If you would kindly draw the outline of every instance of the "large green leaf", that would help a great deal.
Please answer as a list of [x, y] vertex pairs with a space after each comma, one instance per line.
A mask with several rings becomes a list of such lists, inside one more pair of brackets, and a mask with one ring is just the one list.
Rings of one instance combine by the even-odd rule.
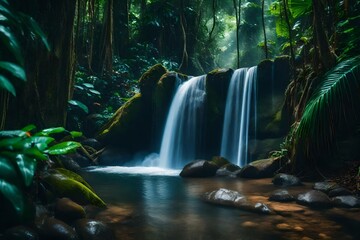
[[298, 142], [304, 149], [305, 154], [309, 157], [313, 156], [317, 153], [332, 149], [332, 145], [336, 135], [340, 132], [353, 127], [358, 123], [360, 116], [359, 101], [360, 103], [360, 56], [341, 62], [324, 76], [320, 85], [314, 92], [305, 109], [298, 128], [296, 132]]
[[26, 132], [22, 130], [7, 130], [5, 131], [0, 131], [0, 138], [9, 138], [18, 137], [22, 137], [26, 136]]
[[41, 160], [44, 161], [48, 160], [48, 156], [46, 155], [37, 148], [30, 148], [25, 150], [24, 149], [23, 153], [28, 156], [37, 160]]
[[15, 210], [18, 217], [22, 217], [24, 210], [25, 205], [25, 201], [24, 196], [21, 190], [17, 186], [2, 179], [0, 179], [0, 193], [11, 203]]
[[81, 144], [77, 142], [71, 141], [66, 141], [68, 142], [63, 142], [55, 145], [46, 150], [45, 152], [51, 155], [57, 155], [66, 154], [70, 153], [74, 151], [78, 148], [81, 147]]
[[5, 76], [1, 75], [0, 76], [0, 88], [2, 88], [8, 91], [14, 96], [16, 96], [16, 91], [13, 85]]
[[22, 14], [23, 18], [25, 16], [25, 20], [24, 22], [28, 24], [29, 29], [37, 36], [40, 37], [41, 40], [43, 44], [44, 44], [48, 51], [52, 50], [51, 49], [49, 43], [45, 34], [34, 19], [25, 15]]
[[79, 175], [67, 169], [63, 168], [57, 168], [53, 170], [55, 171], [53, 172], [59, 173], [69, 178], [79, 182], [81, 183], [91, 190], [94, 191], [92, 187]]
[[24, 150], [30, 148], [35, 147], [41, 151], [44, 151], [46, 148], [47, 150], [48, 144], [49, 144], [55, 140], [55, 139], [51, 137], [41, 136], [33, 136], [24, 139], [14, 144], [13, 148], [16, 150]]
[[8, 182], [10, 182], [16, 185], [20, 185], [21, 183], [19, 180], [17, 171], [16, 170], [16, 166], [14, 161], [12, 161], [9, 159], [2, 156], [0, 156], [0, 178]]
[[11, 31], [9, 28], [0, 25], [0, 38], [7, 49], [9, 49], [19, 63], [23, 64], [23, 58], [20, 49], [21, 49], [15, 36]]
[[3, 150], [14, 150], [14, 145], [22, 141], [24, 139], [20, 137], [14, 137], [12, 138], [7, 138], [0, 140], [0, 149]]
[[61, 133], [65, 131], [65, 128], [61, 127], [57, 127], [53, 128], [48, 128], [41, 131], [34, 135], [43, 136], [48, 136], [48, 135]]
[[11, 74], [15, 77], [24, 81], [26, 81], [26, 75], [24, 70], [23, 67], [20, 66], [16, 64], [9, 62], [4, 61], [0, 61], [0, 71], [1, 69], [5, 70]]
[[23, 154], [16, 154], [16, 155], [15, 159], [21, 174], [23, 178], [24, 182], [27, 187], [31, 185], [35, 172], [37, 163], [35, 159]]
[[312, 0], [288, 0], [288, 3], [289, 9], [291, 13], [294, 18], [298, 18], [299, 17], [307, 14], [310, 13], [310, 12], [312, 8]]
[[87, 106], [81, 102], [76, 100], [70, 100], [67, 102], [71, 105], [79, 107], [81, 109], [86, 113], [90, 112], [89, 111]]

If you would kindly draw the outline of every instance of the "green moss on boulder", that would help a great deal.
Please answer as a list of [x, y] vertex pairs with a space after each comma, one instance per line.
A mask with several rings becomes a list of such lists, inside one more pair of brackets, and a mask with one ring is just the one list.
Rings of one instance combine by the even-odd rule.
[[140, 91], [143, 96], [146, 100], [150, 100], [153, 93], [158, 82], [162, 75], [166, 73], [167, 69], [163, 66], [161, 64], [157, 64], [153, 66], [143, 74], [139, 80], [139, 83]]

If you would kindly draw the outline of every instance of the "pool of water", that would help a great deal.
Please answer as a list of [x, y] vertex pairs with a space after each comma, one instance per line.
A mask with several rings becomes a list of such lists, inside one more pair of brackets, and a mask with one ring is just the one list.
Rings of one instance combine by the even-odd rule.
[[[236, 239], [247, 240], [262, 239], [266, 240], [279, 239], [353, 239], [359, 237], [355, 230], [347, 228], [348, 222], [360, 215], [358, 210], [349, 210], [335, 209], [319, 211], [300, 206], [294, 203], [281, 206], [286, 209], [279, 214], [269, 216], [246, 212], [238, 209], [228, 208], [207, 204], [201, 200], [201, 196], [205, 193], [222, 187], [241, 192], [248, 196], [257, 200], [266, 202], [269, 195], [275, 188], [271, 183], [271, 179], [251, 180], [227, 179], [212, 178], [206, 179], [183, 179], [178, 176], [179, 171], [175, 170], [170, 171], [156, 168], [149, 168], [137, 167], [133, 168], [119, 167], [90, 168], [84, 172], [83, 176], [94, 188], [97, 193], [108, 205], [108, 209], [101, 211], [93, 211], [93, 217], [108, 222], [115, 230], [118, 239], [160, 240], [164, 239], [192, 239], [196, 240], [209, 239]], [[297, 194], [310, 186], [307, 185], [291, 189], [292, 193]]]

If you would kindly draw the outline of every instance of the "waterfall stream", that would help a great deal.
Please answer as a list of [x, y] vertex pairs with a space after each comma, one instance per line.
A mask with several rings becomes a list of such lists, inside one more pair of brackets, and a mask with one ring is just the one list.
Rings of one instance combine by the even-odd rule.
[[[242, 167], [248, 163], [248, 152], [249, 130], [252, 108], [256, 106], [256, 89], [257, 67], [252, 67], [250, 68], [244, 68], [238, 69], [234, 72], [230, 81], [226, 104], [222, 140], [221, 151], [220, 155], [223, 156], [232, 162]], [[255, 109], [253, 118], [255, 122], [254, 126], [256, 126], [256, 111]], [[253, 104], [251, 100], [255, 101]]]
[[179, 86], [172, 101], [166, 123], [161, 145], [159, 160], [158, 166], [164, 168], [182, 168], [187, 163], [195, 159], [196, 152], [198, 141], [201, 135], [201, 124], [203, 116], [204, 103], [205, 99], [205, 83], [206, 75], [194, 77], [183, 83]]

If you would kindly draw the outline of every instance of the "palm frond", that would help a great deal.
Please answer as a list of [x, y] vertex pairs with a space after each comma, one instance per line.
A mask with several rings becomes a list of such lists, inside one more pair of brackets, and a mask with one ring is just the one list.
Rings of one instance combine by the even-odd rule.
[[358, 56], [344, 61], [340, 63], [326, 74], [323, 78], [319, 86], [314, 92], [306, 107], [298, 128], [296, 132], [298, 145], [302, 148], [297, 150], [303, 151], [306, 157], [311, 158], [328, 151], [332, 149], [335, 138], [338, 134], [355, 126], [359, 122], [360, 116], [360, 56]]

